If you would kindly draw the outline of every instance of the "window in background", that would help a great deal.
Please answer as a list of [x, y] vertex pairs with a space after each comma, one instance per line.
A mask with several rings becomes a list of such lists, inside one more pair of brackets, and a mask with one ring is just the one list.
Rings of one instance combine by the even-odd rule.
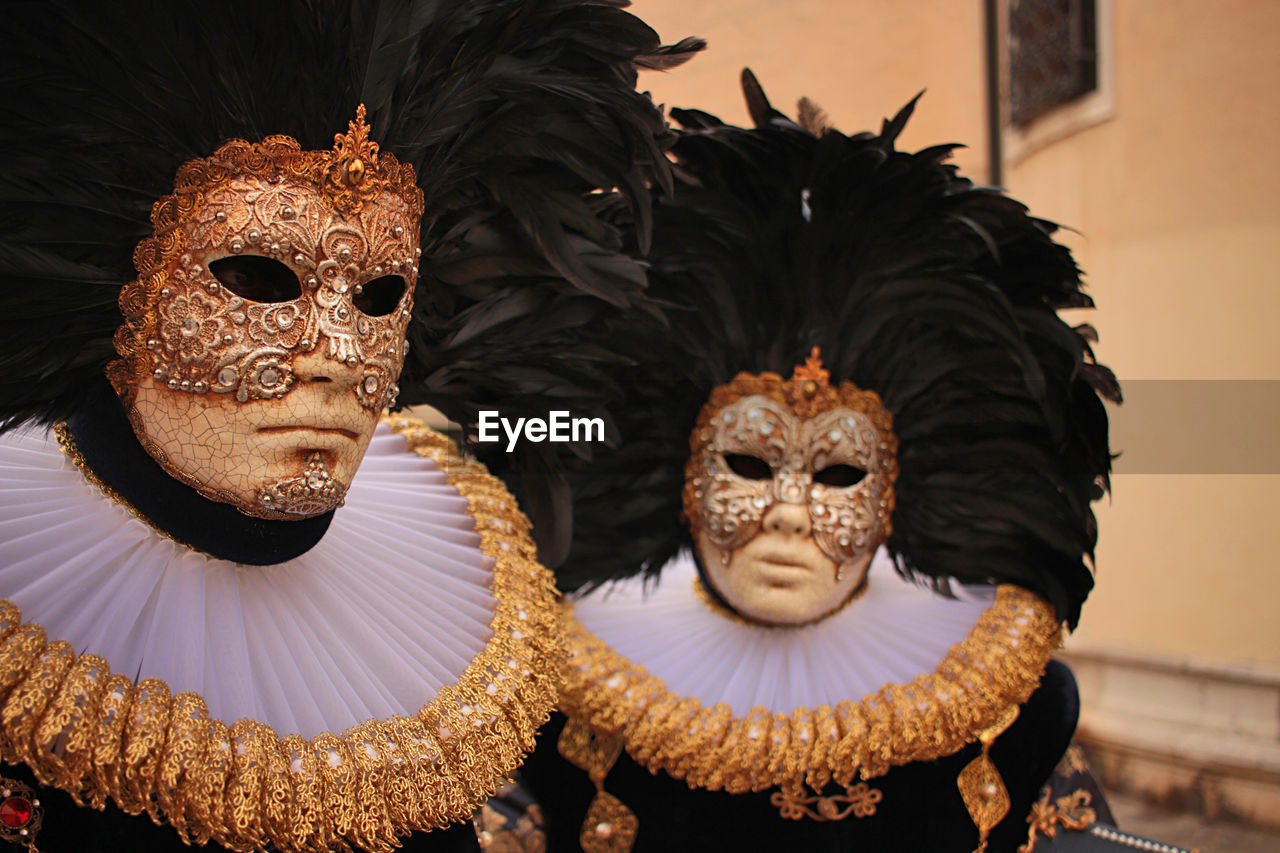
[[1039, 116], [1097, 89], [1096, 10], [1094, 0], [1010, 0], [1008, 17], [1009, 117], [1014, 126], [1024, 128]]
[[992, 0], [989, 10], [996, 18], [998, 48], [990, 58], [997, 65], [1002, 159], [1012, 165], [1034, 151], [1114, 116], [1114, 99], [1111, 66], [1112, 61], [1111, 0]]

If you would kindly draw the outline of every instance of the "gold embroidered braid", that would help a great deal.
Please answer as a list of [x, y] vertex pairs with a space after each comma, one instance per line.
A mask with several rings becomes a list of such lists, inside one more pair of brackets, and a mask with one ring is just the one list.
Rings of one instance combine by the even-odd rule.
[[629, 754], [653, 773], [663, 772], [694, 787], [740, 793], [779, 787], [793, 799], [803, 795], [803, 785], [820, 792], [831, 780], [848, 788], [856, 777], [866, 781], [886, 773], [891, 767], [951, 755], [974, 740], [1032, 694], [1059, 639], [1059, 627], [1050, 604], [1019, 587], [1005, 584], [963, 641], [955, 645], [932, 673], [923, 674], [906, 684], [891, 684], [860, 700], [778, 714], [760, 706], [737, 718], [725, 702], [705, 709], [697, 699], [673, 694], [642, 666], [634, 665], [571, 617], [568, 624], [570, 659], [560, 708], [602, 735], [622, 733]]
[[528, 523], [505, 488], [476, 463], [461, 459], [448, 439], [405, 417], [387, 420], [417, 454], [434, 461], [468, 504], [485, 554], [495, 560], [492, 588], [496, 601], [491, 638], [454, 685], [444, 688], [414, 716], [366, 721], [342, 733], [283, 737], [261, 722], [246, 719], [230, 724], [209, 717], [204, 700], [191, 692], [173, 696], [164, 681], [149, 678], [136, 683], [93, 654], [78, 655], [66, 641], [48, 641], [41, 626], [23, 622], [17, 605], [0, 600], [0, 759], [27, 764], [41, 782], [69, 793], [76, 801], [101, 808], [109, 798], [131, 815], [145, 811], [156, 821], [169, 823], [186, 844], [218, 843], [234, 851], [257, 851], [269, 844], [280, 853], [320, 853], [349, 845], [379, 853], [394, 850], [399, 836], [464, 820], [505, 781], [534, 743], [533, 735], [553, 707], [563, 654], [562, 630], [550, 574], [537, 563]]
[[860, 782], [845, 789], [845, 794], [828, 796], [794, 796], [782, 791], [775, 791], [770, 798], [771, 804], [779, 809], [780, 816], [786, 819], [798, 820], [808, 818], [819, 822], [840, 821], [852, 815], [858, 818], [873, 816], [883, 796], [882, 790], [871, 788], [866, 782]]
[[1097, 820], [1096, 812], [1091, 806], [1092, 794], [1084, 789], [1079, 789], [1051, 801], [1050, 790], [1046, 787], [1037, 803], [1033, 805], [1028, 821], [1030, 826], [1027, 843], [1018, 848], [1017, 853], [1033, 853], [1040, 837], [1052, 840], [1056, 837], [1060, 827], [1070, 831], [1084, 831]]

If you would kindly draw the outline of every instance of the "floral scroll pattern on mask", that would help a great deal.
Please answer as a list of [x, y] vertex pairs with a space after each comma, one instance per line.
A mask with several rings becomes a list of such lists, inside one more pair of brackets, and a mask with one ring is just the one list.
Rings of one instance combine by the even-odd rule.
[[[325, 357], [362, 372], [353, 389], [362, 405], [378, 412], [389, 404], [404, 355], [403, 343], [412, 304], [411, 288], [417, 277], [417, 225], [404, 200], [384, 193], [350, 219], [330, 209], [315, 187], [289, 181], [274, 183], [251, 177], [236, 180], [207, 194], [183, 229], [185, 251], [168, 266], [168, 285], [161, 292], [156, 336], [147, 342], [155, 357], [153, 376], [171, 390], [233, 394], [237, 402], [272, 399], [290, 393], [296, 381], [289, 364], [295, 356], [322, 346]], [[258, 302], [240, 296], [223, 286], [207, 268], [208, 262], [245, 252], [284, 262], [302, 283], [300, 295], [284, 301]], [[408, 289], [387, 316], [370, 316], [354, 306], [365, 281], [392, 274], [404, 276]]]
[[[327, 207], [313, 187], [287, 182], [273, 184], [250, 177], [210, 193], [187, 226], [187, 250], [170, 264], [169, 284], [159, 292], [157, 335], [147, 341], [158, 366], [138, 386], [133, 422], [147, 449], [170, 473], [198, 471], [200, 491], [267, 517], [308, 517], [339, 506], [384, 406], [391, 402], [403, 358], [416, 262], [417, 229], [404, 201], [386, 193], [358, 213], [353, 223]], [[207, 270], [209, 261], [248, 250], [284, 262], [302, 283], [297, 299], [256, 303], [234, 293]], [[365, 280], [386, 273], [402, 274], [409, 285], [388, 316], [368, 316], [353, 304]]]

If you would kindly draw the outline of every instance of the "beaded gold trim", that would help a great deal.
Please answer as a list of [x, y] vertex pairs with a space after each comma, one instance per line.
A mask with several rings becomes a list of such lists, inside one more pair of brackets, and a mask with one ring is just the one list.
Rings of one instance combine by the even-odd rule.
[[505, 488], [476, 462], [463, 460], [448, 439], [405, 417], [387, 419], [415, 453], [435, 462], [468, 504], [484, 553], [495, 560], [492, 588], [496, 601], [492, 637], [455, 684], [444, 688], [414, 716], [366, 721], [340, 734], [282, 735], [254, 719], [228, 723], [210, 717], [203, 699], [194, 693], [173, 694], [161, 679], [134, 680], [112, 670], [101, 656], [77, 653], [68, 641], [49, 641], [39, 624], [23, 623], [17, 605], [0, 600], [0, 759], [27, 764], [43, 784], [60, 788], [80, 803], [102, 808], [109, 798], [130, 815], [146, 811], [155, 821], [170, 823], [185, 844], [216, 842], [234, 851], [255, 851], [270, 845], [280, 853], [320, 853], [349, 845], [376, 853], [395, 849], [398, 836], [467, 819], [478, 805], [494, 793], [534, 744], [534, 735], [553, 707], [564, 649], [551, 575], [537, 563], [528, 523]]
[[1102, 824], [1095, 823], [1089, 829], [1090, 834], [1105, 841], [1109, 841], [1115, 844], [1153, 853], [1200, 853], [1198, 848], [1187, 849], [1130, 835], [1124, 832]]
[[953, 647], [932, 673], [922, 674], [907, 684], [889, 684], [861, 700], [778, 713], [756, 706], [746, 717], [735, 717], [725, 702], [705, 709], [697, 699], [669, 692], [662, 680], [624, 658], [574, 618], [568, 620], [570, 658], [560, 708], [602, 735], [621, 733], [631, 756], [653, 773], [663, 772], [693, 787], [739, 793], [779, 787], [793, 799], [804, 795], [803, 785], [820, 792], [831, 780], [848, 788], [856, 777], [865, 781], [885, 774], [891, 767], [952, 755], [1002, 719], [1009, 709], [1024, 702], [1035, 689], [1060, 635], [1051, 604], [1014, 585], [1001, 585], [993, 604], [983, 613], [965, 639]]

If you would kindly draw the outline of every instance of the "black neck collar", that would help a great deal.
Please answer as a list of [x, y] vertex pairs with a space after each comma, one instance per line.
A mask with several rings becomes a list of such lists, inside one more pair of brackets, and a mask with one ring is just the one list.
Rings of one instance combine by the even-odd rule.
[[117, 396], [105, 380], [93, 389], [89, 403], [67, 422], [67, 428], [86, 464], [104, 484], [117, 492], [131, 507], [172, 538], [218, 558], [249, 565], [272, 565], [299, 556], [314, 546], [324, 535], [332, 519], [333, 511], [304, 520], [268, 520], [247, 516], [230, 505], [209, 500], [167, 474], [142, 448], [135, 436]]

